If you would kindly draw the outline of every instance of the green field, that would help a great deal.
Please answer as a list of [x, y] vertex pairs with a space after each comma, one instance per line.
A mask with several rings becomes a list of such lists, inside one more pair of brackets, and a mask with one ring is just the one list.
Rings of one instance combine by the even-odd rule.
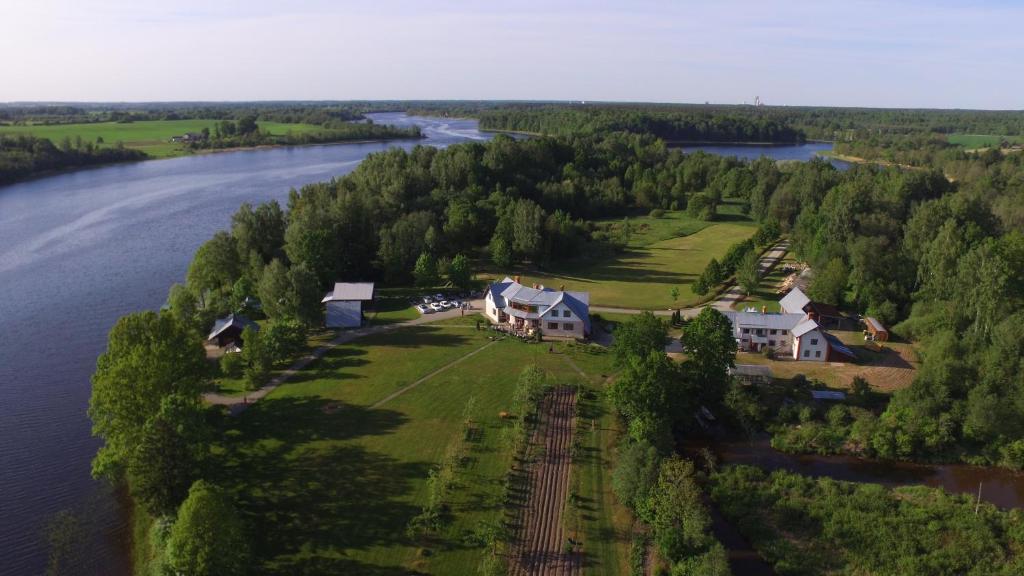
[[[502, 430], [509, 425], [497, 415], [510, 407], [513, 388], [523, 366], [538, 363], [556, 383], [598, 387], [611, 368], [609, 354], [593, 354], [573, 345], [558, 345], [555, 355], [546, 346], [507, 340], [492, 342], [490, 331], [477, 331], [460, 318], [453, 322], [405, 328], [341, 345], [232, 421], [221, 449], [218, 481], [234, 490], [255, 537], [254, 547], [263, 574], [409, 574], [475, 574], [485, 548], [472, 539], [478, 527], [497, 522], [503, 515], [503, 480], [512, 460], [502, 440]], [[612, 504], [604, 448], [617, 433], [613, 416], [601, 409], [603, 394], [593, 394], [595, 424], [582, 442], [593, 449], [581, 460], [577, 484], [589, 511], [577, 518], [579, 532], [589, 540], [593, 573], [618, 573], [628, 551], [628, 539], [613, 524], [622, 512]], [[471, 441], [470, 454], [459, 471], [450, 504], [450, 520], [429, 542], [411, 540], [404, 529], [424, 504], [429, 470], [441, 460], [447, 445], [462, 432], [465, 406], [471, 397], [481, 433]], [[473, 351], [478, 352], [376, 407], [376, 403]], [[565, 359], [572, 358], [589, 373], [583, 378]]]
[[[37, 137], [49, 139], [57, 145], [66, 137], [73, 140], [79, 136], [83, 141], [96, 142], [97, 138], [102, 138], [105, 146], [112, 146], [120, 140], [127, 147], [140, 150], [154, 157], [167, 157], [187, 154], [188, 150], [182, 144], [169, 142], [172, 136], [182, 135], [187, 132], [200, 132], [204, 127], [213, 130], [217, 120], [165, 120], [161, 121], [139, 121], [127, 123], [108, 122], [52, 125], [0, 125], [0, 134], [30, 134]], [[290, 131], [296, 134], [314, 133], [324, 130], [319, 126], [308, 124], [294, 124], [260, 121], [259, 127], [275, 135], [285, 135]]]
[[947, 140], [952, 144], [970, 149], [999, 146], [1001, 142], [1005, 140], [1011, 143], [1019, 143], [1024, 142], [1024, 137], [1017, 136], [984, 135], [972, 134], [952, 134], [947, 136]]
[[[699, 302], [700, 298], [692, 292], [691, 286], [712, 257], [721, 259], [731, 245], [752, 236], [756, 230], [754, 222], [715, 222], [691, 235], [656, 241], [645, 246], [633, 245], [624, 252], [603, 258], [593, 258], [554, 265], [558, 272], [539, 272], [533, 269], [513, 271], [508, 275], [520, 274], [523, 284], [540, 283], [556, 289], [563, 285], [568, 290], [589, 291], [591, 305], [658, 310], [691, 305]], [[673, 285], [679, 289], [678, 301], [673, 302], [670, 292]], [[503, 273], [491, 271], [490, 277], [499, 280]]]

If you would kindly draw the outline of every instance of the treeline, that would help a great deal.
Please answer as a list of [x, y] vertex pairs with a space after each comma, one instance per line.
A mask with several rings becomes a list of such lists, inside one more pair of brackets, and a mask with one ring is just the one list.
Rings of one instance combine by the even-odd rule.
[[951, 496], [938, 489], [923, 487], [886, 488], [879, 485], [836, 481], [826, 478], [811, 478], [783, 471], [767, 473], [751, 466], [729, 467], [711, 475], [711, 493], [716, 504], [781, 576], [811, 576], [823, 574], [899, 574], [905, 576], [976, 575], [992, 576], [1024, 573], [1024, 517], [1019, 510], [1004, 511], [986, 503], [976, 503], [970, 496]]
[[325, 125], [331, 122], [361, 120], [365, 112], [372, 111], [375, 107], [365, 103], [242, 103], [164, 103], [44, 105], [24, 105], [0, 106], [0, 123], [15, 124], [40, 124], [44, 125], [77, 123], [150, 121], [196, 119], [239, 120], [251, 115], [263, 121]]
[[730, 574], [725, 548], [710, 533], [711, 519], [701, 487], [704, 479], [692, 462], [673, 455], [675, 430], [689, 428], [699, 409], [720, 410], [733, 386], [727, 369], [734, 364], [736, 348], [730, 321], [714, 308], [706, 308], [683, 327], [682, 342], [688, 358], [680, 364], [665, 355], [669, 326], [649, 312], [634, 317], [616, 327], [612, 350], [619, 373], [607, 389], [609, 400], [626, 424], [628, 434], [620, 441], [612, 488], [619, 501], [631, 509], [638, 519], [648, 526], [660, 556], [674, 575]]
[[232, 148], [271, 145], [297, 145], [341, 142], [359, 140], [381, 140], [418, 138], [422, 136], [419, 127], [396, 127], [368, 122], [348, 122], [325, 120], [327, 126], [322, 130], [314, 132], [289, 132], [285, 134], [273, 134], [260, 128], [258, 122], [262, 119], [251, 113], [236, 120], [225, 119], [214, 125], [214, 131], [204, 129], [201, 139], [189, 141], [188, 145], [191, 150]]
[[478, 116], [482, 129], [514, 131], [553, 135], [574, 134], [597, 134], [621, 131], [653, 135], [667, 141], [690, 142], [702, 141], [719, 142], [800, 142], [805, 138], [802, 132], [775, 120], [758, 116], [696, 111], [670, 111], [659, 108], [637, 107], [614, 107], [553, 105], [540, 107], [516, 107], [482, 111]]
[[882, 412], [860, 411], [853, 422], [840, 420], [835, 425], [850, 441], [836, 443], [864, 455], [886, 458], [960, 460], [1024, 468], [1024, 405], [1012, 399], [1024, 398], [1021, 360], [1024, 356], [1024, 335], [1019, 311], [1024, 303], [1024, 162], [1019, 155], [982, 154], [961, 160], [955, 167], [962, 178], [950, 183], [940, 172], [859, 167], [842, 174], [824, 162], [814, 161], [784, 168], [787, 174], [776, 187], [754, 188], [748, 198], [751, 215], [762, 222], [773, 222], [790, 235], [796, 254], [816, 271], [810, 287], [812, 297], [824, 302], [848, 306], [882, 320], [898, 334], [919, 341], [923, 365], [911, 387], [895, 393], [889, 406]]
[[0, 185], [8, 184], [33, 175], [51, 171], [95, 165], [140, 160], [145, 158], [146, 154], [140, 151], [127, 149], [118, 143], [111, 147], [98, 145], [92, 141], [83, 142], [80, 138], [66, 139], [57, 147], [50, 140], [26, 135], [0, 135]]

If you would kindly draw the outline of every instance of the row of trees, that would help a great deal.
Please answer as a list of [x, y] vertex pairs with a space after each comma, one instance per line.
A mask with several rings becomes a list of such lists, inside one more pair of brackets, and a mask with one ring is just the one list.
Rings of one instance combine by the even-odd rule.
[[147, 156], [141, 151], [126, 149], [119, 142], [113, 146], [104, 146], [102, 142], [84, 141], [80, 138], [72, 139], [65, 138], [58, 147], [49, 140], [28, 135], [0, 135], [0, 186], [40, 173], [94, 165], [141, 160]]
[[607, 391], [611, 403], [627, 423], [628, 435], [620, 444], [618, 461], [613, 477], [613, 488], [618, 499], [650, 527], [661, 556], [671, 564], [672, 574], [729, 574], [729, 568], [724, 548], [710, 534], [710, 516], [703, 498], [697, 473], [692, 463], [673, 455], [673, 428], [688, 426], [701, 405], [716, 410], [724, 403], [730, 383], [728, 368], [733, 364], [736, 348], [729, 320], [713, 308], [707, 308], [685, 326], [682, 339], [688, 359], [679, 365], [663, 352], [667, 339], [667, 325], [652, 314], [644, 313], [617, 326], [612, 351], [620, 372]]

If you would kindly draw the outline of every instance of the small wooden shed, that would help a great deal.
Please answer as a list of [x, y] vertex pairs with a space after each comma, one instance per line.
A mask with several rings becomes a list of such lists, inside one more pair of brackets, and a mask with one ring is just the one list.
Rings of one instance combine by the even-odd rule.
[[865, 323], [866, 329], [872, 340], [881, 342], [888, 341], [889, 337], [889, 333], [882, 323], [872, 317], [865, 317]]

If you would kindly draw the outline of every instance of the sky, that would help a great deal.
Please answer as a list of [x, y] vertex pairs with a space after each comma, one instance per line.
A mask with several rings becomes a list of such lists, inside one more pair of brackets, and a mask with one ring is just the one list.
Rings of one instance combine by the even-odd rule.
[[767, 104], [893, 107], [1024, 109], [1024, 0], [931, 1], [803, 0], [608, 1], [524, 0], [504, 1], [187, 0], [0, 0], [0, 101], [182, 101], [408, 99], [479, 99], [750, 103], [758, 96]]

